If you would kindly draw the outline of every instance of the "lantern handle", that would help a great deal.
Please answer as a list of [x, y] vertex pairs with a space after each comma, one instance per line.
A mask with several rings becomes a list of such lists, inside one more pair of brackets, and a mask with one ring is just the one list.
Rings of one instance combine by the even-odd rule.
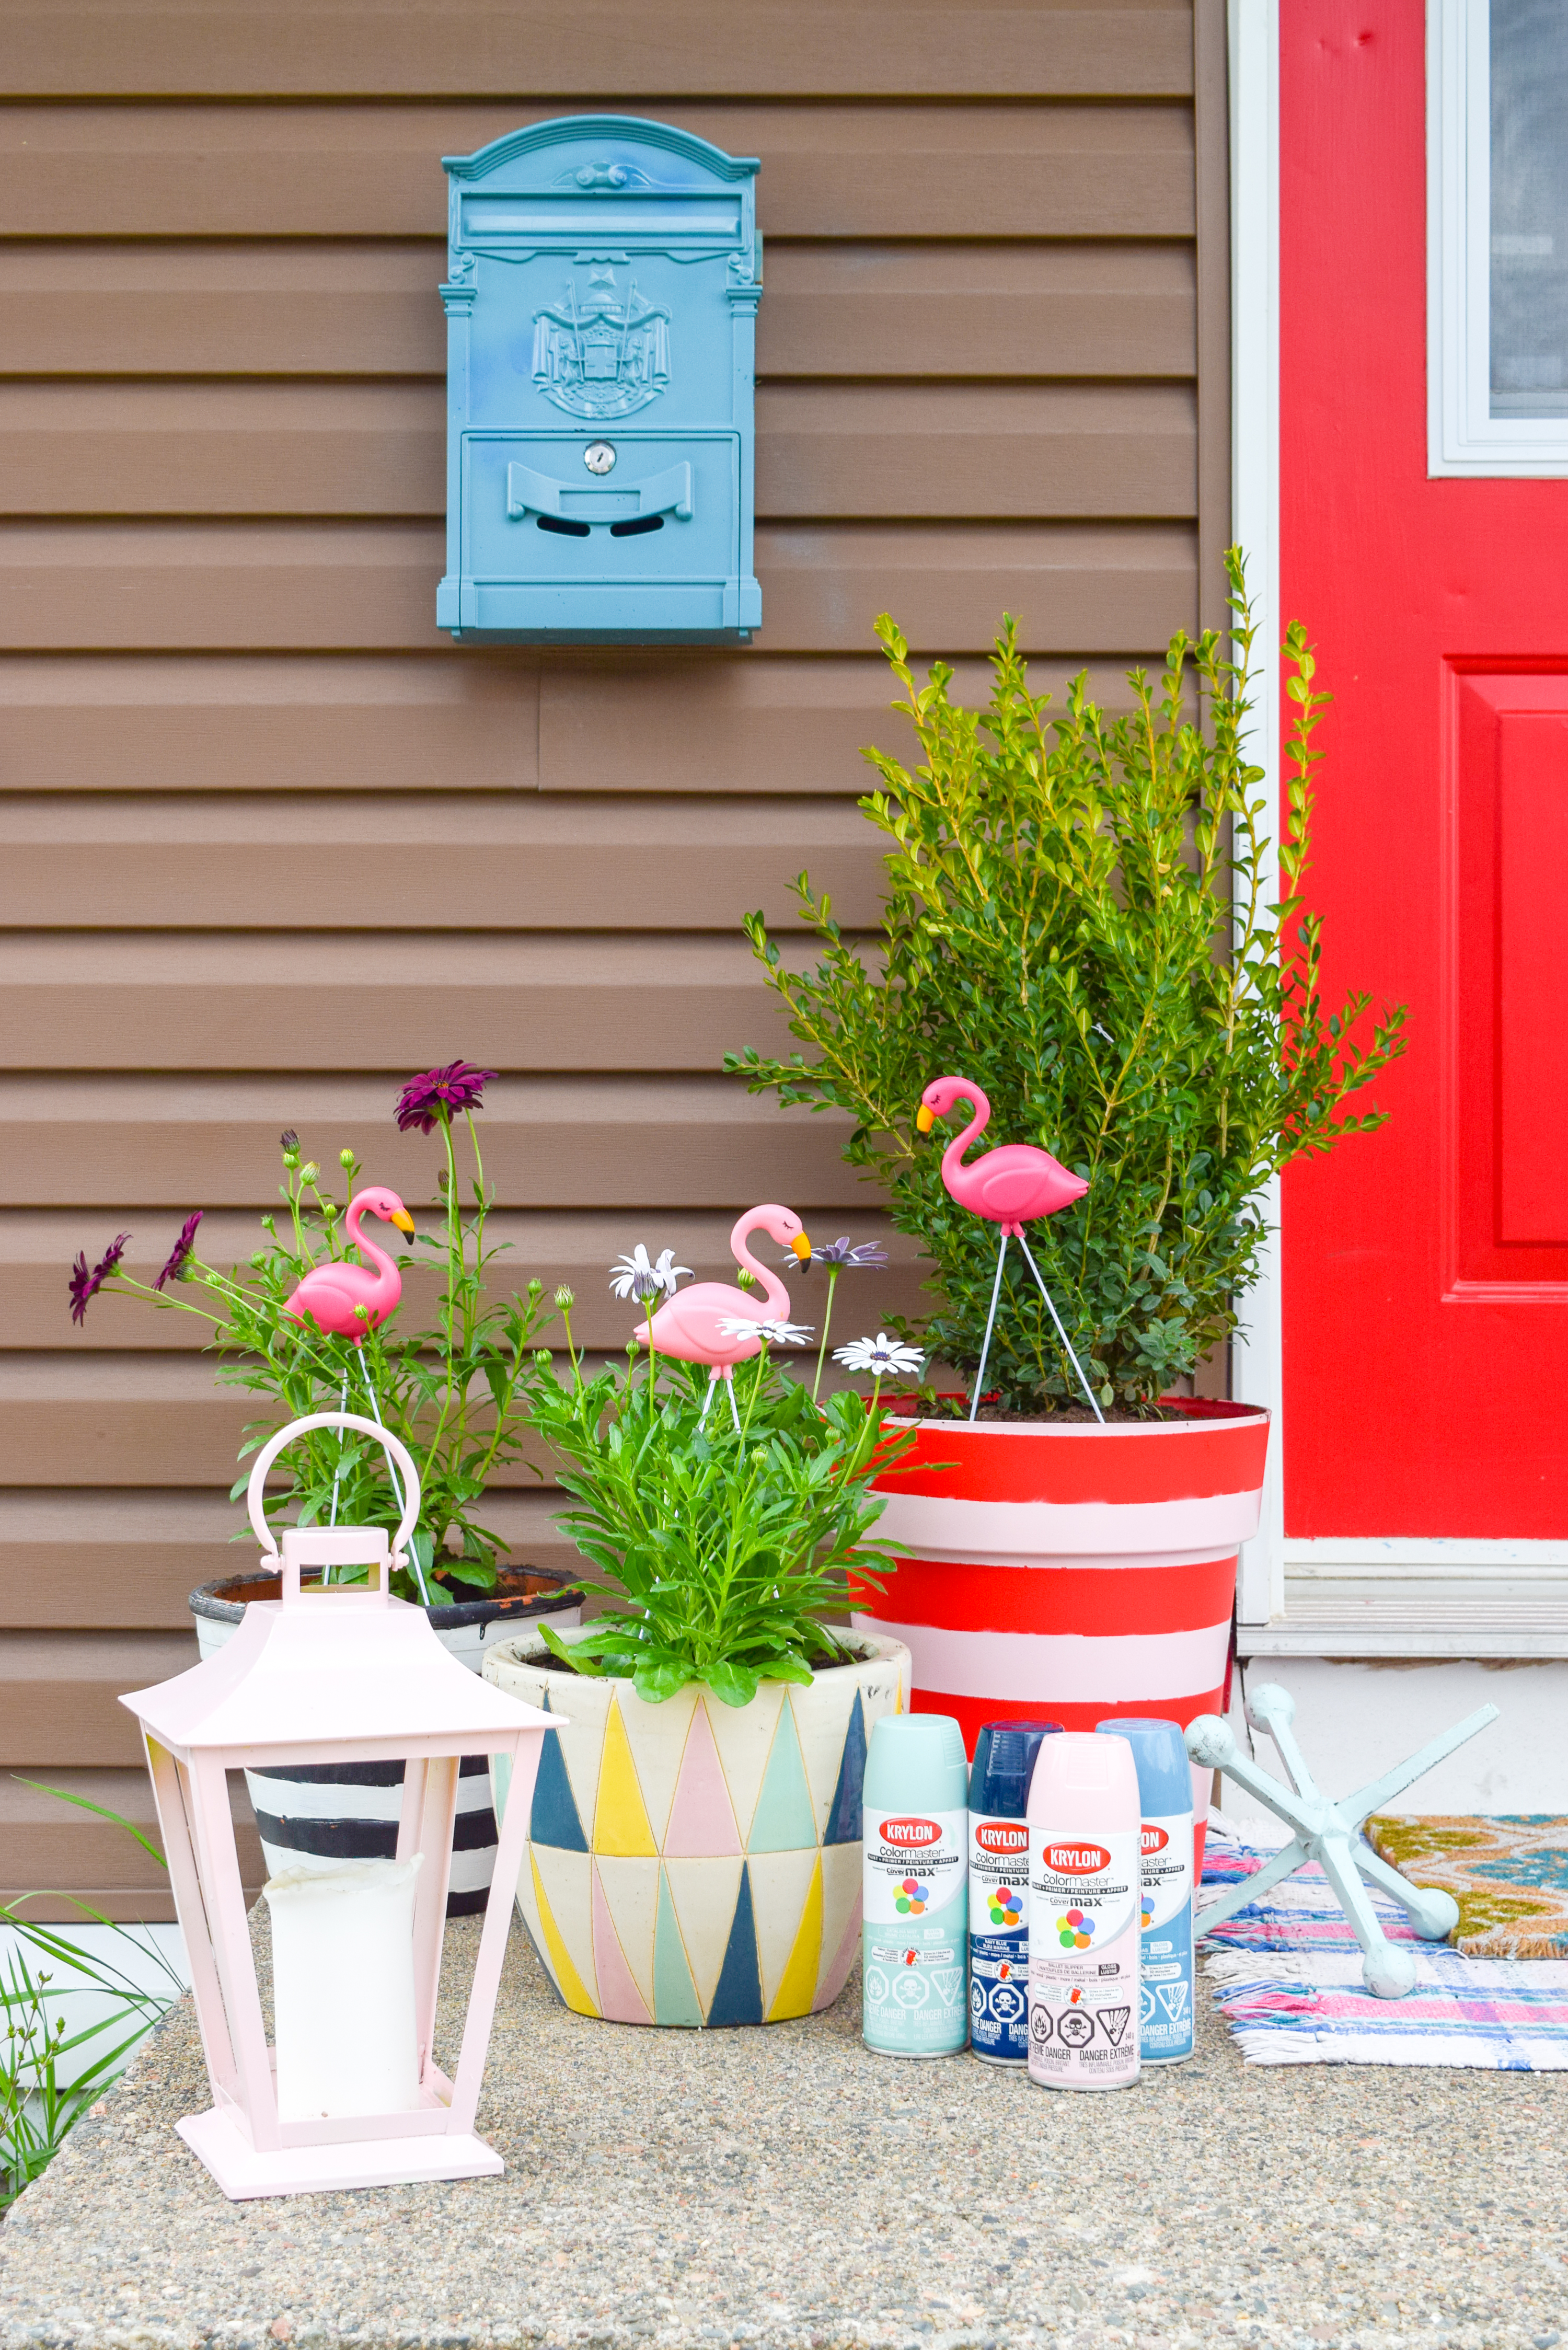
[[265, 1554], [275, 1560], [278, 1555], [275, 1539], [265, 1516], [264, 1492], [266, 1476], [278, 1454], [299, 1436], [325, 1427], [349, 1429], [376, 1438], [391, 1461], [394, 1455], [403, 1472], [405, 1500], [402, 1514], [391, 1544], [393, 1568], [405, 1563], [405, 1546], [418, 1520], [421, 1499], [419, 1474], [412, 1458], [401, 1441], [380, 1423], [347, 1411], [330, 1411], [299, 1418], [274, 1434], [254, 1462], [247, 1488], [247, 1505], [250, 1523]]

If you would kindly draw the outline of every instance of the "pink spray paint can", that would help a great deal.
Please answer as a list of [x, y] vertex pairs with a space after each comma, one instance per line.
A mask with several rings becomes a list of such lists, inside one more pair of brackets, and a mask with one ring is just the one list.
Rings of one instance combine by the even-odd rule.
[[1068, 1733], [1043, 1741], [1030, 1786], [1027, 1807], [1030, 1857], [1029, 2076], [1039, 2085], [1087, 2092], [1128, 2086], [1139, 2078], [1141, 1806], [1136, 1761], [1127, 1739], [1104, 1733]]

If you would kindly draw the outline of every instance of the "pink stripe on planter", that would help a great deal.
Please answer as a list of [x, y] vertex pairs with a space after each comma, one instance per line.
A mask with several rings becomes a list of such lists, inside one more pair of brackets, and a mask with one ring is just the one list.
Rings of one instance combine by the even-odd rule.
[[704, 1700], [700, 1699], [694, 1709], [680, 1767], [677, 1786], [661, 1849], [668, 1857], [732, 1856], [745, 1850], [737, 1830], [732, 1803]]
[[831, 2005], [844, 1987], [853, 1962], [861, 1951], [863, 1911], [862, 1898], [857, 1896], [836, 1951], [813, 2002], [812, 2012], [818, 2012]]
[[1124, 1709], [1158, 1692], [1208, 1689], [1223, 1679], [1230, 1631], [1230, 1618], [1196, 1631], [1096, 1638], [1073, 1634], [972, 1633], [857, 1616], [856, 1627], [902, 1640], [911, 1648], [916, 1691], [941, 1690], [1004, 1704], [1094, 1703]]
[[597, 1988], [601, 2013], [607, 2019], [639, 2024], [650, 2024], [653, 2020], [630, 1973], [607, 1905], [596, 1859], [592, 1866], [592, 1939]]
[[901, 1546], [916, 1556], [968, 1564], [1061, 1565], [1070, 1558], [1137, 1559], [1139, 1564], [1199, 1563], [1235, 1554], [1240, 1544], [1257, 1534], [1262, 1493], [1256, 1490], [1218, 1496], [1132, 1503], [982, 1501], [905, 1493], [892, 1479], [884, 1488], [888, 1502], [877, 1527], [877, 1538]]

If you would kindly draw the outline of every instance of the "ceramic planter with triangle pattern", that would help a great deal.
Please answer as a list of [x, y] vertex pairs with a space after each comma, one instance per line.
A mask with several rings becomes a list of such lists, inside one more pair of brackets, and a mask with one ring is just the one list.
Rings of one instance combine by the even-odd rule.
[[[538, 1954], [568, 2007], [618, 2022], [693, 2028], [769, 2022], [824, 2009], [839, 1995], [859, 1946], [861, 1903], [861, 1790], [868, 1733], [877, 1718], [909, 1706], [910, 1652], [895, 1638], [859, 1635], [860, 1660], [817, 1671], [810, 1687], [764, 1683], [749, 1706], [730, 1709], [696, 1683], [659, 1705], [639, 1700], [628, 1679], [583, 1678], [553, 1666], [539, 1634], [524, 1633], [489, 1650], [483, 1673], [508, 1693], [564, 1717], [560, 1733], [545, 1741], [516, 1901]], [[499, 1817], [506, 1789], [494, 1785]]]

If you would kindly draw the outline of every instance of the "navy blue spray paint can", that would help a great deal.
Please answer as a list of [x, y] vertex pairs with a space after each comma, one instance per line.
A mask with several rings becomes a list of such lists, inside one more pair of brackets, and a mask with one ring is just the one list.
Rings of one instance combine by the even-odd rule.
[[1096, 1723], [1096, 1731], [1124, 1738], [1132, 1749], [1137, 1773], [1141, 1817], [1140, 2048], [1144, 2064], [1169, 2064], [1189, 2058], [1194, 2049], [1194, 1964], [1193, 1943], [1194, 1825], [1191, 1773], [1181, 1730], [1170, 1721], [1150, 1718], [1110, 1718]]
[[1063, 1727], [1057, 1722], [1019, 1718], [985, 1724], [977, 1736], [969, 1789], [969, 1851], [971, 2052], [983, 2061], [1025, 2067], [1028, 2055], [1028, 1923], [1029, 1832], [1025, 1814], [1029, 1783], [1041, 1740]]

